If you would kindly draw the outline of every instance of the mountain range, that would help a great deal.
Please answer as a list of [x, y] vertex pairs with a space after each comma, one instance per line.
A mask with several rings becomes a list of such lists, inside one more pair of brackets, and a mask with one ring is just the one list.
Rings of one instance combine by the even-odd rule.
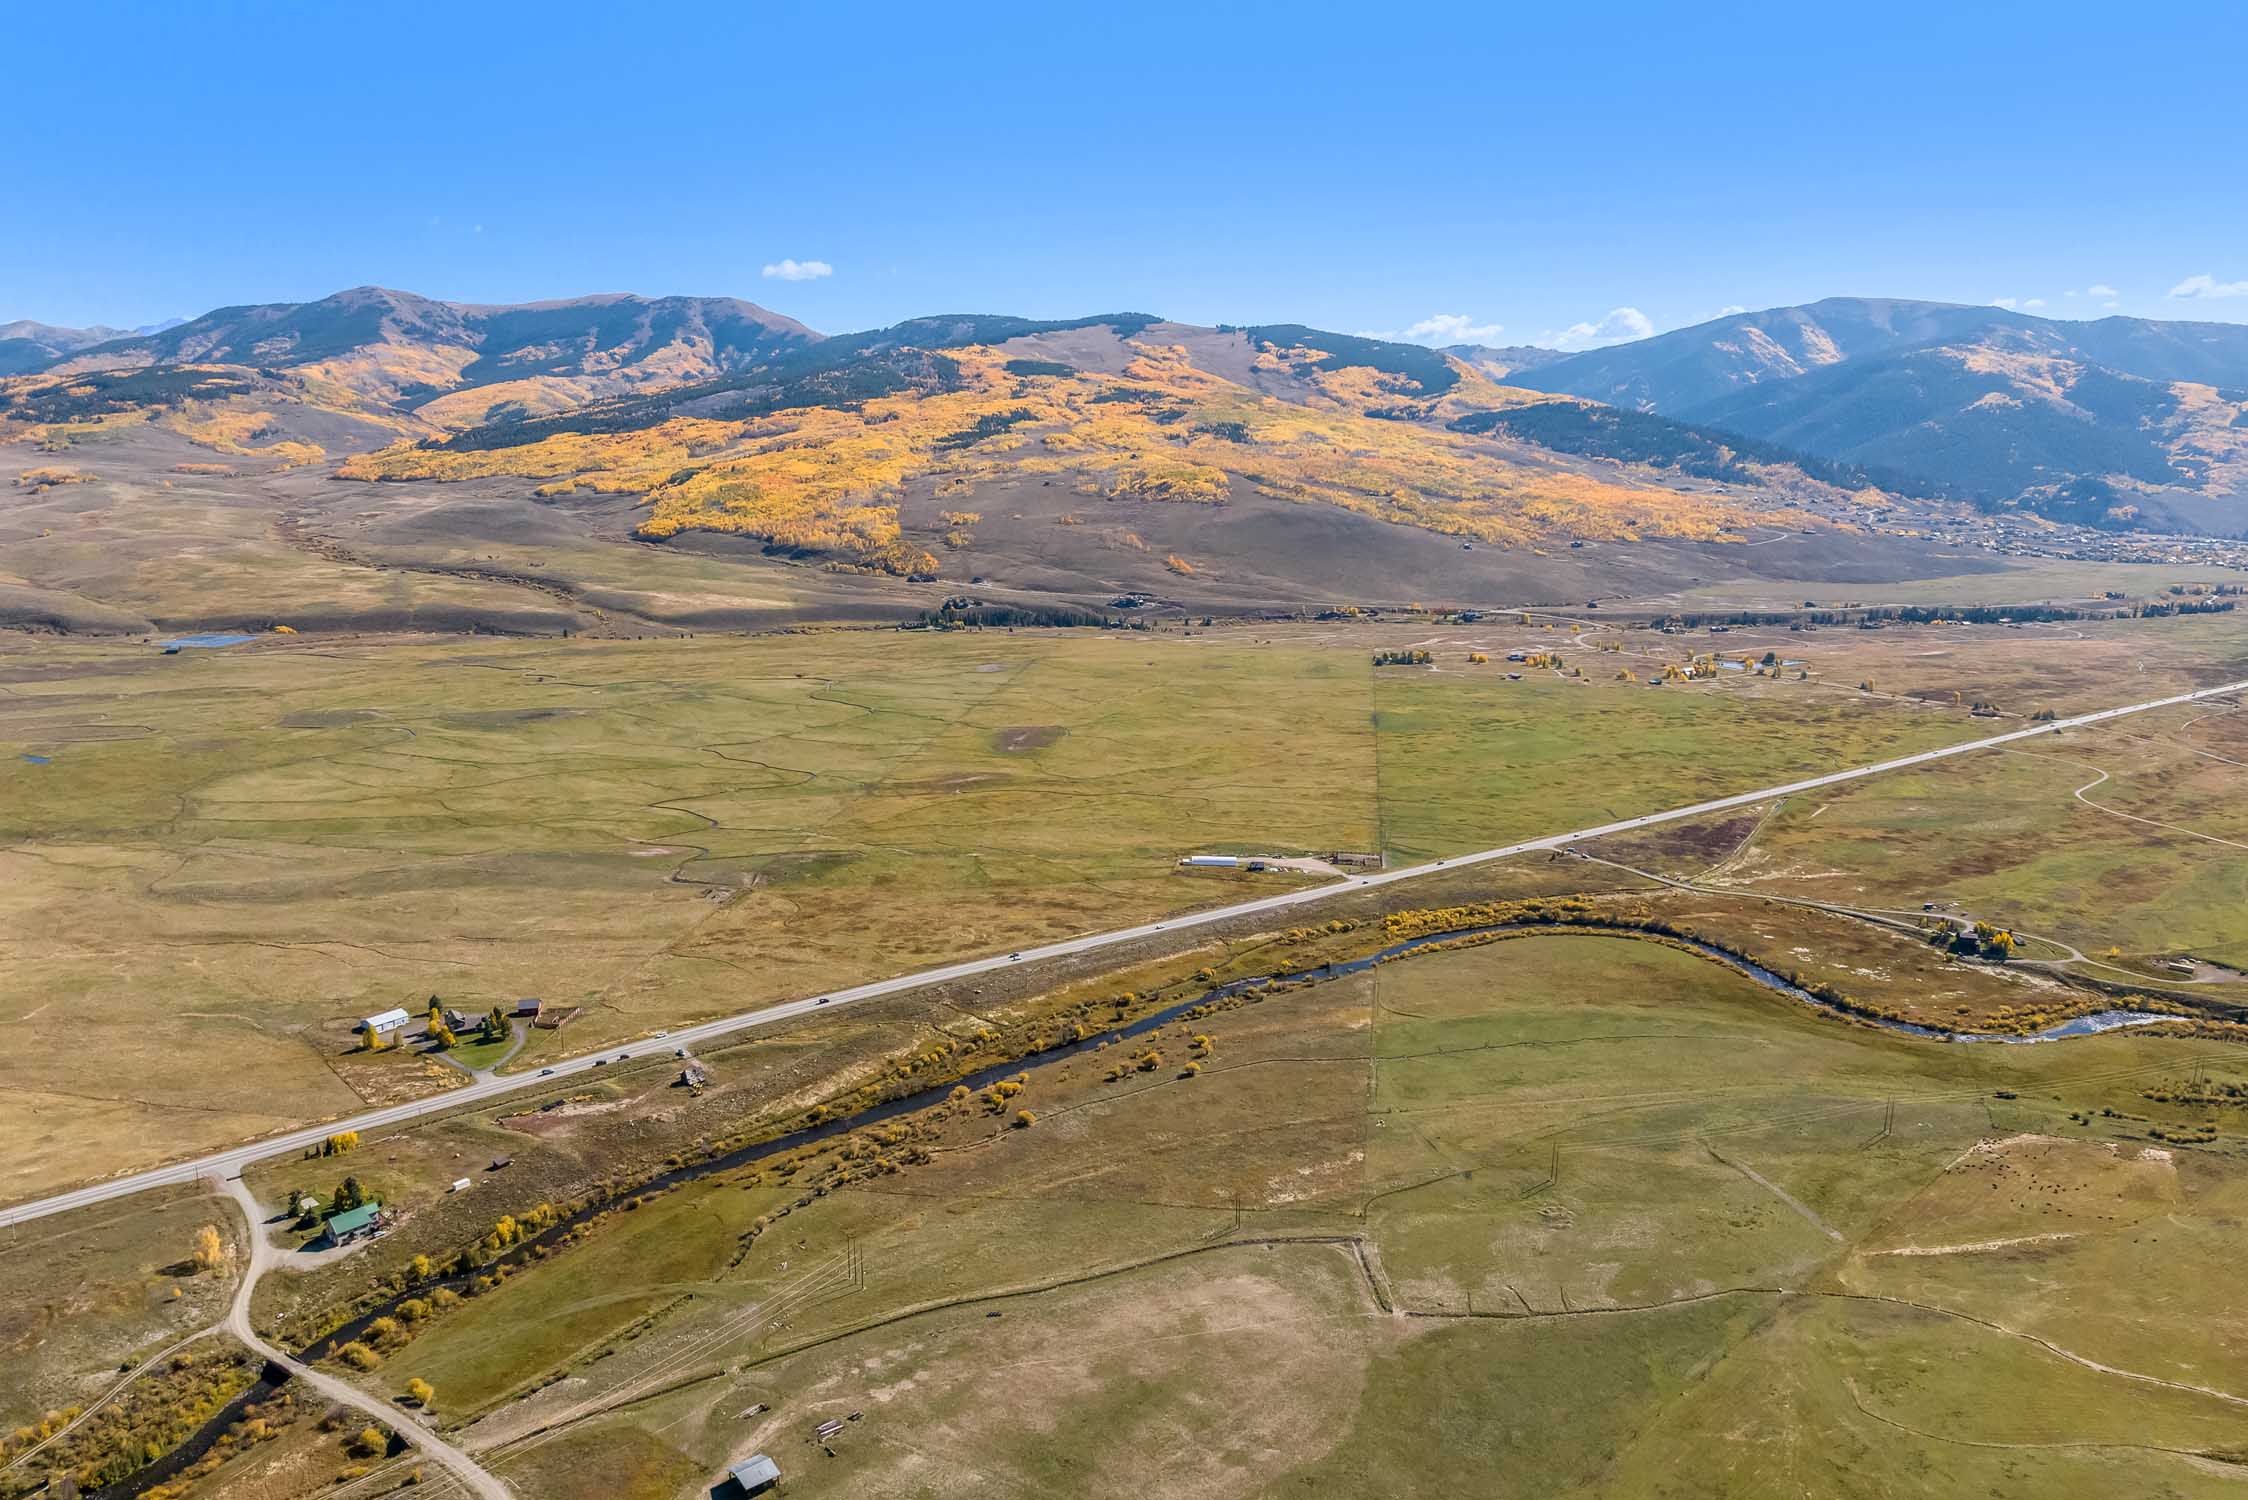
[[802, 324], [749, 302], [730, 298], [605, 295], [504, 307], [449, 303], [384, 288], [360, 287], [309, 303], [225, 307], [168, 327], [76, 343], [33, 368], [64, 374], [185, 364], [246, 366], [335, 383], [441, 426], [561, 409], [622, 390], [700, 380], [819, 338]]
[[28, 320], [0, 323], [0, 378], [40, 370], [75, 352], [115, 340], [159, 333], [186, 320], [173, 319], [129, 330], [96, 325], [82, 328], [61, 327]]
[[1828, 460], [1860, 464], [1987, 509], [2016, 507], [2079, 524], [2241, 534], [2248, 529], [2248, 325], [2112, 317], [2091, 321], [2050, 320], [2000, 308], [1882, 299], [1833, 298], [1807, 305], [1733, 315], [1635, 342], [1520, 366], [1513, 383], [1751, 437]]
[[0, 417], [49, 422], [97, 409], [290, 393], [451, 452], [521, 447], [565, 433], [643, 431], [678, 417], [739, 421], [796, 408], [834, 411], [876, 400], [962, 391], [960, 350], [1006, 348], [1102, 327], [1119, 342], [1085, 363], [1015, 359], [1015, 381], [1118, 373], [1148, 353], [1145, 333], [1190, 349], [1198, 369], [1275, 400], [1341, 405], [1356, 412], [1663, 474], [1746, 483], [1752, 468], [1825, 486], [1864, 487], [2107, 528], [2248, 534], [2248, 326], [2121, 318], [2061, 322], [1995, 307], [1849, 297], [1741, 314], [1588, 353], [1468, 344], [1440, 350], [1288, 325], [1194, 329], [1134, 313], [1056, 323], [989, 315], [938, 316], [831, 338], [757, 304], [730, 298], [609, 295], [509, 306], [466, 305], [365, 286], [308, 303], [235, 306], [136, 332], [0, 324], [0, 373], [21, 376], [0, 392]]
[[[1440, 351], [1287, 325], [1206, 328], [1126, 312], [1058, 322], [986, 315], [940, 316], [794, 347], [709, 380], [622, 395], [549, 416], [506, 416], [423, 443], [398, 443], [344, 462], [340, 478], [396, 482], [524, 480], [549, 499], [604, 493], [641, 497], [634, 533], [646, 541], [733, 534], [772, 552], [911, 579], [946, 576], [940, 548], [960, 555], [1029, 524], [1070, 553], [1069, 529], [1131, 551], [1193, 514], [1228, 517], [1223, 554], [1171, 552], [1165, 565], [1179, 578], [1247, 567], [1258, 543], [1238, 526], [1246, 516], [1323, 509], [1527, 553], [1546, 541], [1740, 540], [1761, 523], [1819, 528], [1807, 505], [1845, 503], [1851, 489], [1770, 453], [1749, 462], [1726, 444], [1654, 416], [1626, 415], [1665, 436], [1625, 461], [1579, 430], [1554, 443], [1507, 423], [1521, 407], [1591, 408], [1591, 402], [1500, 385]], [[1729, 497], [1692, 475], [1733, 477], [1752, 492]]]

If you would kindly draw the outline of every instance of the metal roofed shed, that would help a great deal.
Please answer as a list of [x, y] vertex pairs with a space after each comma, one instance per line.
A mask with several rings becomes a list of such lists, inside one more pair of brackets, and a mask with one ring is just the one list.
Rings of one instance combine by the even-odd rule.
[[400, 1007], [363, 1018], [360, 1029], [371, 1035], [382, 1036], [403, 1028], [411, 1019], [409, 1012]]
[[1241, 862], [1238, 856], [1222, 855], [1192, 855], [1184, 858], [1179, 862], [1182, 866], [1190, 868], [1219, 868], [1228, 869], [1238, 867]]
[[729, 1477], [742, 1495], [755, 1496], [769, 1492], [776, 1487], [781, 1477], [777, 1464], [767, 1456], [761, 1454], [753, 1456], [743, 1463], [729, 1468]]

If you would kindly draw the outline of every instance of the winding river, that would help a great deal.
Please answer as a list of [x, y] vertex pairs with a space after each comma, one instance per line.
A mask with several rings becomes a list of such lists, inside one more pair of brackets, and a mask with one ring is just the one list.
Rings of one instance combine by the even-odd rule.
[[[2178, 1018], [2145, 1012], [2113, 1010], [2076, 1018], [2030, 1034], [1960, 1033], [1850, 1011], [1750, 959], [1704, 941], [1632, 927], [1583, 923], [1517, 922], [1450, 930], [1400, 941], [1359, 959], [1231, 981], [1117, 1027], [1013, 1061], [998, 1063], [845, 1116], [743, 1146], [659, 1173], [624, 1196], [664, 1191], [932, 1107], [961, 1085], [974, 1093], [999, 1082], [1103, 1047], [1151, 1033], [1204, 1006], [1265, 988], [1347, 977], [1429, 948], [1515, 934], [1572, 934], [1658, 941], [1687, 948], [1789, 999], [1877, 1028], [1934, 1041], [2021, 1045], [2091, 1035]], [[329, 1346], [361, 1337], [376, 1318], [390, 1314], [408, 1297], [424, 1297], [441, 1284], [460, 1291], [473, 1277], [433, 1280], [390, 1298], [297, 1351], [297, 1357], [311, 1363]], [[556, 1246], [569, 1232], [617, 1206], [616, 1199], [585, 1205], [546, 1230], [503, 1253], [495, 1263], [518, 1267]]]

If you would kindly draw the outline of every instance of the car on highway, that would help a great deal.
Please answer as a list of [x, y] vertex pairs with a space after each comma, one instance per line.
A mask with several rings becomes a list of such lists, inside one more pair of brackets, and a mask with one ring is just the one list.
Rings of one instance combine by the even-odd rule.
[[541, 1070], [540, 1076], [551, 1076], [556, 1070], [550, 1067]]
[[1009, 955], [1010, 961], [1019, 961], [1023, 955], [1019, 952], [1014, 952]]

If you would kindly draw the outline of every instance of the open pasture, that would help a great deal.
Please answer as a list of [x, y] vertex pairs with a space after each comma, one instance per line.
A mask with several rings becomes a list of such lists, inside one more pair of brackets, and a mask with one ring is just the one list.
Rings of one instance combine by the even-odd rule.
[[1467, 669], [1464, 649], [1436, 670], [1373, 668], [1368, 649], [1396, 632], [1321, 631], [1315, 639], [1240, 629], [1212, 632], [847, 633], [682, 641], [288, 640], [165, 656], [146, 646], [22, 644], [0, 657], [0, 993], [41, 998], [0, 1008], [8, 1123], [37, 1148], [11, 1158], [0, 1188], [9, 1197], [439, 1087], [459, 1076], [415, 1057], [350, 1058], [355, 1018], [436, 995], [472, 1014], [529, 995], [581, 1009], [569, 1030], [539, 1032], [511, 1066], [823, 988], [1249, 895], [1252, 883], [1183, 878], [1174, 860], [1192, 849], [1292, 852], [1386, 847], [1399, 859], [1465, 850], [1958, 739], [1980, 727], [1962, 713], [1764, 680], [1649, 691], [1619, 682]]
[[[2051, 942], [2024, 945], [2025, 956], [2081, 955], [2076, 971], [2123, 984], [2170, 981], [2162, 962], [2185, 953], [2248, 969], [2248, 781], [2248, 714], [2222, 701], [2167, 710], [1991, 754], [1943, 762], [1794, 799], [1774, 811], [1711, 878], [1719, 886], [1854, 905], [1918, 910], [1925, 901]], [[2239, 987], [2197, 985], [2212, 995]]]
[[[820, 1165], [673, 1192], [432, 1325], [375, 1377], [393, 1385], [417, 1373], [454, 1392], [471, 1444], [507, 1473], [573, 1496], [564, 1454], [630, 1428], [685, 1472], [766, 1450], [807, 1494], [1013, 1492], [1134, 1463], [1199, 1495], [1279, 1495], [1346, 1485], [1372, 1493], [1789, 1494], [1815, 1464], [1821, 1493], [1880, 1495], [1969, 1456], [1996, 1494], [2031, 1496], [2065, 1480], [2196, 1495], [2227, 1487], [2248, 1362], [2221, 1244], [2248, 1183], [2241, 1127], [2227, 1115], [2199, 1147], [2162, 1143], [2223, 1111], [2155, 1098], [2178, 1079], [2248, 1080], [2233, 1049], [2185, 1038], [2121, 1036], [2024, 1047], [1933, 1043], [1836, 1021], [1698, 957], [1642, 940], [1535, 936], [1409, 959], [1221, 1013], [1151, 1039], [1162, 1064], [1138, 1070], [1138, 1044], [1027, 1071], [1025, 1129], [973, 1102], [939, 1112], [922, 1163], [815, 1194]], [[807, 1438], [816, 1422], [862, 1413], [826, 1454]], [[602, 1266], [661, 1265], [621, 1296]], [[1289, 1454], [1288, 1478], [1258, 1477], [1250, 1454]]]

